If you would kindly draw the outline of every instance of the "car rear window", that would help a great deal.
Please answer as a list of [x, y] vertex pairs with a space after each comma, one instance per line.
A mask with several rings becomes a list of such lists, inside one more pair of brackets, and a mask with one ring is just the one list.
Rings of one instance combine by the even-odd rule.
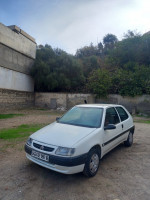
[[116, 107], [117, 112], [118, 111], [121, 121], [123, 121], [127, 119], [128, 119], [129, 116], [128, 115], [126, 111], [121, 107]]

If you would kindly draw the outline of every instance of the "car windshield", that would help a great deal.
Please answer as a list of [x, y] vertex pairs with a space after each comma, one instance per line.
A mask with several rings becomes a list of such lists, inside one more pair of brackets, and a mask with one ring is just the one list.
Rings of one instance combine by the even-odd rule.
[[101, 126], [101, 122], [103, 110], [102, 108], [86, 107], [73, 107], [72, 109], [68, 111], [65, 115], [60, 118], [57, 122], [60, 123], [68, 124], [73, 125], [87, 127], [93, 128], [97, 128]]

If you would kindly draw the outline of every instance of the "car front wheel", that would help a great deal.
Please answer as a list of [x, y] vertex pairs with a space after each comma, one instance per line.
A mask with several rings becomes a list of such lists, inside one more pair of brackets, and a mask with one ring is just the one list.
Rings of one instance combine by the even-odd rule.
[[100, 155], [98, 150], [96, 149], [91, 149], [89, 153], [88, 152], [88, 156], [85, 164], [84, 171], [83, 170], [84, 175], [88, 176], [86, 177], [91, 177], [95, 176], [98, 170], [100, 162]]

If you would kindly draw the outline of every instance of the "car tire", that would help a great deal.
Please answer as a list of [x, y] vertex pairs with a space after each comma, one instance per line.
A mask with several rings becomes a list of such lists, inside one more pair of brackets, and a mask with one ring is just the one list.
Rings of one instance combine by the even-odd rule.
[[133, 143], [133, 133], [131, 132], [130, 131], [127, 139], [124, 143], [125, 146], [127, 147], [131, 147]]
[[91, 149], [88, 154], [87, 161], [86, 159], [85, 166], [83, 172], [84, 175], [88, 177], [92, 177], [95, 176], [98, 170], [100, 162], [100, 152], [95, 148], [96, 149]]

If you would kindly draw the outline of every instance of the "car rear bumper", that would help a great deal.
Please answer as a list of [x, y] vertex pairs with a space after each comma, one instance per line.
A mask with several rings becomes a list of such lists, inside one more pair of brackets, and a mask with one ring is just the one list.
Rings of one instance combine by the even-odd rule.
[[33, 162], [37, 164], [52, 170], [62, 173], [67, 174], [71, 174], [78, 173], [83, 171], [85, 162], [87, 157], [87, 154], [84, 154], [80, 156], [72, 157], [63, 157], [46, 154], [49, 155], [49, 162], [43, 161], [39, 159], [32, 156], [31, 157], [32, 148], [27, 145], [25, 145], [25, 147], [26, 157]]

